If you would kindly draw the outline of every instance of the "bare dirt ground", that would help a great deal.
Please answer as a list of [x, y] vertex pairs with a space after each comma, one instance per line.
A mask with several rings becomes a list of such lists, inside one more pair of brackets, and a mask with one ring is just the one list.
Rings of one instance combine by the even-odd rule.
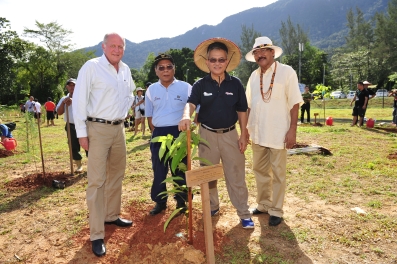
[[[54, 208], [31, 209], [23, 197], [30, 197], [39, 201], [43, 194], [35, 193], [41, 186], [46, 186], [44, 196], [55, 191], [67, 192], [70, 185], [81, 185], [82, 189], [86, 183], [85, 173], [69, 177], [63, 172], [47, 173], [45, 179], [39, 174], [24, 175], [18, 172], [13, 174], [13, 180], [6, 183], [8, 195], [17, 197], [20, 209], [3, 212], [8, 214], [6, 220], [0, 222], [0, 231], [10, 234], [11, 239], [0, 241], [0, 263], [143, 263], [183, 263], [206, 263], [202, 215], [200, 208], [200, 195], [195, 195], [193, 213], [193, 245], [187, 244], [187, 217], [177, 216], [163, 232], [163, 225], [175, 207], [174, 201], [169, 201], [167, 211], [153, 217], [148, 214], [153, 204], [145, 202], [131, 202], [124, 201], [122, 217], [134, 220], [133, 227], [123, 229], [106, 225], [106, 239], [107, 255], [101, 258], [95, 257], [91, 250], [84, 192], [73, 194], [74, 201], [54, 201]], [[212, 218], [215, 250], [218, 263], [232, 263], [224, 260], [233, 252], [237, 254], [235, 263], [249, 263], [252, 252], [263, 252], [275, 255], [279, 252], [284, 252], [280, 259], [267, 259], [265, 253], [262, 259], [255, 259], [251, 263], [396, 263], [397, 239], [393, 234], [386, 240], [373, 240], [370, 245], [366, 245], [360, 248], [345, 246], [338, 241], [326, 238], [338, 234], [357, 232], [357, 230], [351, 230], [351, 222], [360, 216], [341, 205], [328, 204], [314, 196], [310, 196], [308, 200], [303, 200], [287, 192], [284, 209], [285, 213], [283, 223], [276, 227], [269, 227], [268, 222], [269, 215], [263, 214], [253, 217], [256, 229], [246, 230], [242, 229], [234, 209], [229, 202], [221, 204], [221, 212], [219, 216]], [[68, 233], [58, 231], [64, 227], [56, 218], [66, 213], [72, 218], [81, 217], [85, 224], [83, 229], [72, 231], [74, 234], [70, 240]], [[66, 186], [64, 190], [57, 190], [52, 187], [53, 179], [65, 182]], [[249, 204], [255, 206], [255, 192], [250, 192]], [[386, 212], [397, 217], [397, 209]], [[1, 151], [0, 156], [6, 159], [8, 154]], [[293, 235], [292, 230], [298, 230], [298, 235]], [[356, 200], [358, 205], [360, 197], [351, 197]], [[363, 220], [363, 226], [371, 224]], [[373, 251], [374, 246], [380, 251]], [[303, 142], [300, 147], [306, 146]], [[222, 195], [227, 195], [224, 190]]]

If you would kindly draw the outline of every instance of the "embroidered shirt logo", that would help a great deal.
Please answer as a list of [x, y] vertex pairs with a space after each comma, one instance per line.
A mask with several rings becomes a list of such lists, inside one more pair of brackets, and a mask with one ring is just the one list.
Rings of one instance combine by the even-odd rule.
[[156, 97], [155, 96], [154, 101], [160, 100], [162, 98]]
[[181, 96], [177, 95], [175, 99], [174, 97], [174, 100], [182, 101], [182, 100]]
[[204, 92], [204, 94], [203, 92], [204, 96], [212, 96], [212, 93], [210, 93]]
[[233, 93], [229, 92], [224, 93], [227, 95], [233, 95]]

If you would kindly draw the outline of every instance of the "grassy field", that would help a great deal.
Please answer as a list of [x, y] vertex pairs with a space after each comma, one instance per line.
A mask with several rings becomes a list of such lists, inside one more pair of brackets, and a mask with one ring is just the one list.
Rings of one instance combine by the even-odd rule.
[[[397, 153], [397, 136], [396, 132], [377, 129], [392, 126], [386, 125], [372, 129], [353, 127], [345, 122], [334, 122], [333, 126], [314, 127], [306, 124], [298, 127], [297, 142], [303, 144], [323, 146], [331, 151], [332, 155], [326, 156], [315, 153], [300, 154], [288, 156], [287, 173], [287, 194], [285, 202], [284, 223], [277, 227], [269, 227], [267, 223], [268, 215], [253, 218], [256, 226], [252, 232], [245, 232], [235, 221], [235, 214], [228, 197], [223, 179], [219, 183], [222, 214], [214, 223], [216, 229], [221, 229], [228, 239], [216, 255], [217, 263], [397, 263], [397, 160], [388, 158], [390, 154]], [[84, 174], [77, 176], [73, 185], [63, 190], [44, 187], [33, 190], [7, 190], [6, 183], [18, 178], [42, 171], [37, 134], [29, 137], [30, 152], [24, 152], [27, 145], [24, 119], [15, 117], [17, 112], [8, 110], [3, 112], [2, 121], [17, 121], [17, 128], [13, 133], [19, 142], [18, 151], [15, 155], [0, 159], [0, 214], [2, 220], [0, 224], [0, 263], [91, 263], [72, 260], [79, 250], [70, 238], [87, 229], [88, 223], [85, 196], [86, 178]], [[149, 136], [134, 138], [132, 132], [127, 132], [127, 164], [126, 175], [123, 185], [123, 209], [138, 203], [145, 208], [152, 205], [150, 194], [152, 175], [148, 142]], [[55, 127], [41, 127], [46, 172], [69, 171], [68, 153], [63, 121], [60, 116]], [[246, 179], [250, 195], [249, 200], [251, 207], [255, 206], [256, 187], [252, 169], [252, 154], [250, 146], [246, 153]], [[380, 99], [372, 99], [366, 116], [381, 120], [391, 120], [391, 101], [384, 109], [378, 104]], [[335, 119], [351, 120], [351, 108], [335, 109], [327, 106], [325, 117], [331, 116]], [[323, 109], [312, 103], [312, 113], [319, 112], [323, 117]], [[333, 105], [350, 103], [346, 100], [331, 100]], [[350, 209], [360, 207], [366, 214], [359, 214]], [[96, 263], [113, 263], [100, 258]], [[195, 206], [200, 207], [200, 203], [196, 201]], [[111, 251], [114, 256], [120, 253]]]

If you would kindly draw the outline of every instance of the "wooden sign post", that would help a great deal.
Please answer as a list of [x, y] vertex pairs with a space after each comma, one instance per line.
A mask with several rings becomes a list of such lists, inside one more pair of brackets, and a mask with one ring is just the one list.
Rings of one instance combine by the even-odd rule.
[[187, 187], [191, 187], [195, 186], [200, 185], [201, 191], [202, 207], [203, 213], [204, 231], [206, 250], [207, 263], [211, 264], [215, 264], [215, 259], [212, 228], [210, 201], [209, 189], [208, 182], [221, 178], [224, 174], [223, 172], [223, 168], [221, 164], [216, 165], [203, 167], [194, 170], [186, 171], [186, 181]]

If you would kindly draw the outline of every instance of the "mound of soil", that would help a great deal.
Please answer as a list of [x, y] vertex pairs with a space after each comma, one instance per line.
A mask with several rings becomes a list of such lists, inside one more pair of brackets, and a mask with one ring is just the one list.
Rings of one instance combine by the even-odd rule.
[[5, 158], [11, 156], [13, 156], [16, 152], [17, 151], [13, 151], [2, 149], [0, 149], [0, 158]]
[[397, 161], [397, 152], [395, 153], [390, 154], [386, 157], [389, 159], [396, 159]]
[[52, 187], [54, 180], [64, 183], [65, 186], [68, 186], [74, 183], [77, 178], [75, 177], [71, 177], [71, 175], [64, 172], [50, 172], [45, 174], [45, 176], [41, 173], [30, 174], [24, 177], [16, 178], [9, 182], [5, 183], [5, 186], [8, 191], [16, 190], [20, 190], [29, 191], [43, 186]]
[[[85, 228], [74, 237], [75, 245], [80, 247], [83, 245], [70, 263], [121, 263], [147, 264], [151, 263], [188, 264], [200, 264], [206, 262], [205, 255], [205, 243], [202, 216], [202, 212], [193, 208], [193, 245], [188, 245], [188, 233], [187, 229], [188, 221], [187, 215], [175, 216], [164, 231], [164, 224], [174, 209], [174, 203], [168, 201], [168, 207], [166, 211], [154, 216], [148, 214], [153, 205], [144, 204], [137, 202], [133, 202], [129, 207], [124, 209], [125, 214], [121, 217], [133, 220], [133, 226], [128, 228], [119, 228], [113, 225], [105, 225], [105, 243], [107, 250], [107, 254], [103, 257], [99, 259], [92, 254], [91, 243], [89, 240], [89, 227]], [[215, 229], [213, 223], [214, 247], [215, 252], [221, 253], [221, 246], [228, 242], [228, 238], [225, 233], [221, 228]], [[212, 221], [217, 221], [213, 217]]]

